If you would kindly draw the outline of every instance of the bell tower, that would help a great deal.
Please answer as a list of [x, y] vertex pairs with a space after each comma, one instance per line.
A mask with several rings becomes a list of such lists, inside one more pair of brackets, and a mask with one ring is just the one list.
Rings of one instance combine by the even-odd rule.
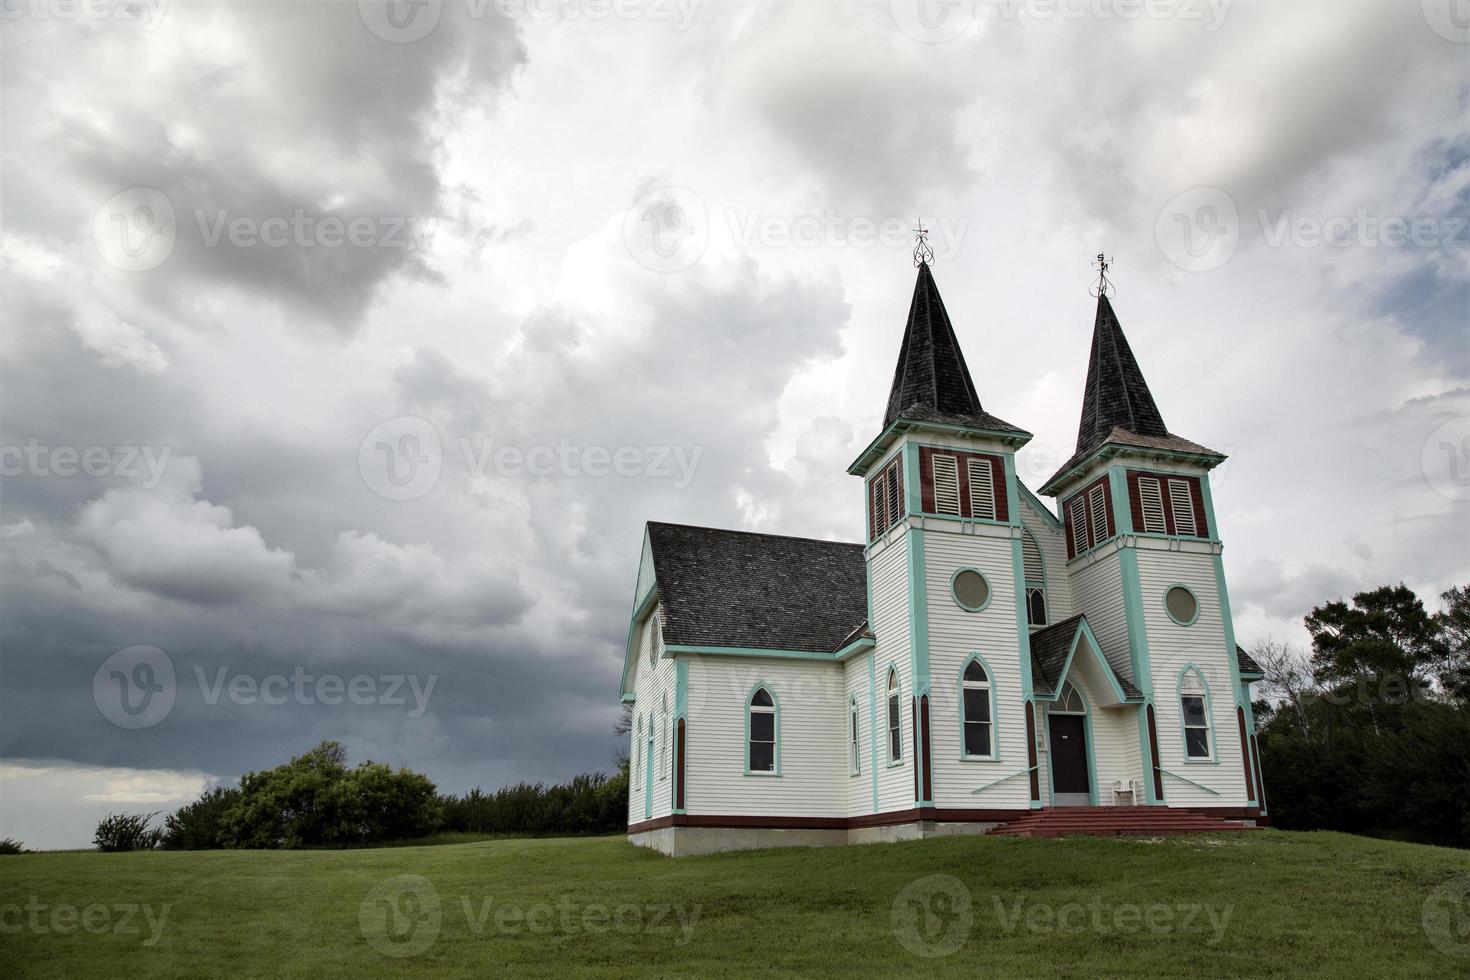
[[[880, 433], [848, 469], [864, 480], [870, 621], [878, 640], [873, 671], [882, 702], [877, 721], [884, 730], [874, 792], [882, 808], [971, 808], [973, 779], [944, 779], [950, 761], [969, 757], [979, 763], [1026, 757], [1031, 664], [1022, 560], [1022, 528], [1014, 455], [1031, 434], [984, 411], [929, 263], [933, 255], [920, 228], [915, 251], [917, 276]], [[973, 691], [1006, 691], [1011, 697], [994, 699], [993, 727], [965, 726], [959, 712], [963, 686]], [[1005, 787], [1018, 807], [1028, 807], [1026, 780], [1014, 780]]]

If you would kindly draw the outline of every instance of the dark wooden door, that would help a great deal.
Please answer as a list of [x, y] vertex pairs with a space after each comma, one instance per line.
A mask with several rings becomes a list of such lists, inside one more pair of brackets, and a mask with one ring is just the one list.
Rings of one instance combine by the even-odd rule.
[[1061, 794], [1087, 794], [1090, 790], [1085, 739], [1084, 718], [1079, 715], [1051, 715], [1049, 719], [1054, 792]]

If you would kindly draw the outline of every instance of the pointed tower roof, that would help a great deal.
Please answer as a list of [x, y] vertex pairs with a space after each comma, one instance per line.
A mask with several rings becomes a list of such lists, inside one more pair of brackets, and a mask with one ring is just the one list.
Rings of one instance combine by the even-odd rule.
[[1098, 302], [1075, 454], [1042, 486], [1045, 493], [1066, 474], [1102, 447], [1110, 443], [1162, 452], [1224, 458], [1218, 453], [1169, 432], [1104, 288], [1098, 292]]
[[927, 262], [920, 262], [908, 318], [883, 422], [884, 430], [900, 419], [934, 422], [973, 428], [1010, 432], [1022, 431], [984, 412], [952, 325]]

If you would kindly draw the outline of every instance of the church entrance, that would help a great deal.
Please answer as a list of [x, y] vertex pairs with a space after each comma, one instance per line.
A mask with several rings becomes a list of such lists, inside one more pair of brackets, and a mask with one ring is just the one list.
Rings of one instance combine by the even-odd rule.
[[1050, 757], [1052, 773], [1052, 802], [1056, 806], [1090, 805], [1091, 799], [1085, 719], [1086, 704], [1071, 685], [1067, 684], [1057, 704], [1049, 713]]

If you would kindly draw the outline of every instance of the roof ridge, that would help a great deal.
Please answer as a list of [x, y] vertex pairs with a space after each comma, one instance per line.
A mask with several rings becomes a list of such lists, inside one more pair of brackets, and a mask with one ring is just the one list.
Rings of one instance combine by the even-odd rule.
[[648, 527], [656, 526], [704, 531], [712, 531], [724, 533], [784, 540], [803, 541], [819, 544], [837, 545], [845, 547], [864, 549], [865, 545], [861, 543], [818, 538], [808, 536], [780, 534], [764, 532], [662, 521], [649, 520], [645, 522]]

